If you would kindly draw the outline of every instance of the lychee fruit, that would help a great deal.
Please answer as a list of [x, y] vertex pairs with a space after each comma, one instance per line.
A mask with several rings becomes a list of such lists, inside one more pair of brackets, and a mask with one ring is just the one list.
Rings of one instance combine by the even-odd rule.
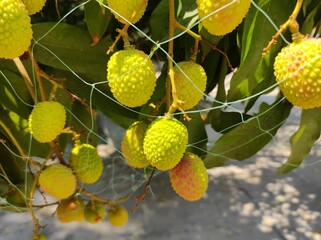
[[134, 24], [140, 20], [144, 13], [146, 9], [148, 2], [148, 0], [125, 0], [120, 3], [119, 1], [115, 0], [107, 0], [107, 4], [110, 8], [116, 19], [122, 23], [126, 24], [127, 23], [124, 19], [124, 18], [131, 23]]
[[117, 206], [114, 206], [108, 210], [108, 217], [110, 224], [116, 227], [120, 227], [126, 224], [128, 220], [128, 213], [125, 207], [124, 207], [120, 205], [115, 205]]
[[203, 26], [207, 29], [208, 32], [214, 35], [221, 36], [231, 32], [240, 24], [248, 12], [249, 8], [250, 8], [251, 0], [240, 0], [232, 2], [231, 0], [218, 0], [214, 1], [210, 0], [196, 0], [198, 7], [198, 11], [199, 17], [202, 21]]
[[192, 108], [197, 105], [197, 104], [201, 99], [206, 88], [207, 77], [205, 71], [202, 66], [194, 62], [188, 61], [180, 62], [174, 67], [174, 76], [176, 88], [176, 92], [178, 99], [184, 102], [182, 106], [182, 110], [187, 110]]
[[187, 147], [188, 141], [188, 133], [186, 127], [179, 121], [173, 118], [158, 118], [151, 123], [147, 130], [145, 135], [143, 147], [146, 158], [152, 163], [150, 164], [160, 170], [168, 170], [172, 168], [178, 164], [184, 153]]
[[60, 201], [57, 208], [56, 213], [57, 218], [60, 222], [65, 223], [71, 222], [74, 221], [79, 222], [84, 220], [84, 204], [82, 199], [78, 197], [73, 197], [75, 198], [65, 199]]
[[[136, 107], [141, 106], [146, 103], [150, 98], [153, 92], [156, 85], [156, 75], [155, 71], [154, 66], [150, 58], [143, 52], [139, 50], [133, 49], [125, 49], [117, 52], [113, 54], [108, 62], [107, 67], [107, 79], [112, 92], [117, 101], [121, 102], [120, 103], [129, 107]], [[117, 2], [118, 5], [124, 5], [120, 4]]]
[[144, 139], [146, 131], [149, 125], [147, 122], [143, 121], [138, 121], [134, 123], [126, 130], [126, 131], [121, 143], [121, 148], [122, 154], [125, 160], [128, 164], [129, 165], [136, 168], [142, 168], [146, 167], [150, 165], [150, 161], [148, 161], [144, 153], [143, 146]]
[[71, 169], [64, 165], [60, 164], [53, 164], [42, 170], [39, 176], [39, 180], [38, 181], [40, 186], [43, 190], [46, 193], [56, 198], [60, 199], [64, 199], [69, 197], [75, 192], [76, 186], [76, 178]]
[[170, 170], [170, 178], [171, 184], [176, 193], [180, 196], [186, 200], [190, 201], [194, 201], [198, 200], [202, 198], [206, 192], [208, 185], [208, 174], [203, 162], [198, 156], [192, 153], [187, 152], [178, 164], [174, 168]]
[[53, 101], [43, 101], [45, 102], [40, 102], [36, 104], [29, 117], [29, 127], [30, 131], [35, 139], [40, 142], [43, 143], [51, 142], [63, 131], [66, 120], [66, 112], [64, 106], [57, 102]]
[[46, 0], [22, 0], [22, 1], [25, 6], [27, 10], [29, 15], [32, 15], [40, 11], [44, 6], [46, 2]]
[[275, 59], [274, 66], [274, 73], [279, 86], [285, 97], [294, 105], [300, 108], [305, 109], [316, 108], [321, 106], [321, 82], [320, 78], [321, 74], [321, 39], [313, 38], [306, 38], [296, 41], [295, 41], [282, 49]]
[[13, 59], [20, 56], [27, 50], [31, 43], [32, 35], [31, 21], [27, 11], [23, 3], [19, 0], [1, 0], [0, 3], [0, 58]]
[[98, 201], [90, 201], [86, 204], [85, 208], [84, 213], [85, 220], [90, 223], [95, 224], [101, 222], [104, 218], [106, 213], [104, 204]]
[[70, 164], [72, 168], [78, 179], [84, 183], [90, 184], [95, 182], [99, 179], [102, 174], [103, 170], [103, 165], [102, 158], [98, 155], [97, 150], [95, 147], [89, 144], [77, 144], [72, 150], [70, 154]]

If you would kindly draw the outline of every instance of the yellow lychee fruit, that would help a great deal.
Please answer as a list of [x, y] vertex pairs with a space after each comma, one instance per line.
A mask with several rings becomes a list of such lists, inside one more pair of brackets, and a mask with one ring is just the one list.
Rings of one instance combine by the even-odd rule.
[[46, 2], [46, 0], [22, 0], [22, 1], [25, 6], [27, 10], [29, 15], [32, 15], [40, 11], [44, 6]]
[[82, 199], [78, 197], [73, 197], [75, 198], [65, 199], [60, 201], [57, 208], [56, 213], [57, 218], [60, 222], [65, 223], [72, 222], [74, 221], [79, 222], [84, 220], [84, 204]]
[[90, 223], [95, 224], [101, 222], [104, 218], [106, 213], [104, 204], [98, 201], [90, 201], [86, 204], [85, 208], [84, 215], [86, 221]]
[[187, 152], [179, 163], [174, 168], [170, 170], [170, 178], [171, 184], [176, 193], [180, 196], [186, 200], [190, 201], [194, 201], [198, 200], [202, 198], [206, 192], [208, 185], [208, 174], [203, 162], [198, 156], [192, 153]]
[[321, 38], [306, 38], [300, 39], [300, 38], [282, 49], [275, 59], [274, 66], [274, 74], [281, 90], [286, 98], [294, 105], [300, 108], [305, 109], [321, 107], [321, 82], [320, 78], [321, 74]]
[[192, 108], [197, 105], [200, 100], [201, 99], [206, 88], [207, 77], [205, 71], [202, 66], [194, 62], [188, 61], [180, 62], [174, 67], [174, 76], [176, 88], [176, 92], [178, 99], [184, 102], [182, 106], [182, 110], [187, 110]]
[[126, 224], [128, 220], [128, 213], [125, 207], [124, 207], [120, 205], [116, 205], [108, 210], [108, 217], [109, 221], [112, 225], [116, 227], [120, 227]]
[[249, 8], [250, 8], [251, 0], [239, 0], [235, 1], [227, 0], [215, 0], [217, 1], [209, 0], [196, 0], [198, 6], [198, 10], [199, 18], [203, 20], [202, 23], [203, 25], [211, 34], [221, 36], [231, 32], [240, 24], [248, 12]]
[[103, 170], [103, 165], [102, 158], [98, 155], [97, 150], [95, 147], [89, 144], [77, 144], [72, 150], [70, 154], [70, 164], [72, 168], [78, 179], [84, 183], [90, 184], [95, 182], [99, 179], [102, 174]]
[[128, 49], [119, 51], [112, 55], [107, 65], [107, 79], [112, 92], [117, 101], [121, 102], [120, 103], [129, 107], [136, 107], [141, 106], [146, 103], [150, 98], [153, 92], [156, 85], [156, 75], [155, 71], [154, 66], [150, 58], [143, 52], [139, 50], [133, 49]]
[[[128, 20], [130, 23], [134, 24], [140, 20], [144, 13], [148, 4], [148, 0], [124, 0], [120, 3], [119, 1], [115, 0], [107, 0], [107, 4], [110, 8], [116, 19], [120, 22], [126, 24]], [[123, 20], [125, 18], [127, 21]]]
[[129, 165], [136, 168], [142, 168], [146, 167], [150, 165], [150, 161], [148, 161], [144, 153], [143, 146], [144, 139], [146, 131], [149, 125], [147, 122], [143, 121], [138, 121], [134, 123], [126, 130], [126, 131], [121, 143], [121, 148], [122, 154], [125, 160], [128, 164]]
[[0, 58], [13, 59], [20, 56], [27, 50], [31, 43], [32, 35], [31, 21], [26, 9], [22, 2], [19, 0], [1, 0], [0, 3]]
[[173, 118], [158, 118], [151, 123], [147, 130], [145, 135], [143, 147], [146, 158], [152, 163], [150, 164], [160, 170], [168, 170], [176, 166], [182, 157], [187, 147], [188, 141], [188, 133], [186, 127], [179, 121]]
[[39, 184], [41, 188], [42, 188], [44, 192], [56, 198], [63, 199], [70, 197], [75, 191], [76, 189], [76, 178], [71, 169], [64, 165], [60, 164], [53, 164], [49, 166], [46, 169], [42, 170], [39, 176]]
[[43, 143], [51, 142], [63, 131], [66, 120], [66, 112], [64, 106], [57, 102], [53, 101], [43, 101], [45, 102], [40, 102], [36, 104], [29, 117], [29, 127], [30, 131], [35, 139], [40, 142]]

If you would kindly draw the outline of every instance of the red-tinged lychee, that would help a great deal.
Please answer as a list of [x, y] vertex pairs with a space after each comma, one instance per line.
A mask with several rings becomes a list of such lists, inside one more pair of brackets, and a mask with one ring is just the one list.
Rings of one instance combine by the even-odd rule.
[[203, 162], [198, 156], [192, 153], [187, 152], [181, 160], [177, 166], [170, 170], [170, 178], [171, 184], [176, 193], [180, 196], [186, 200], [190, 201], [194, 201], [198, 200], [202, 198], [206, 192], [208, 185], [208, 174]]

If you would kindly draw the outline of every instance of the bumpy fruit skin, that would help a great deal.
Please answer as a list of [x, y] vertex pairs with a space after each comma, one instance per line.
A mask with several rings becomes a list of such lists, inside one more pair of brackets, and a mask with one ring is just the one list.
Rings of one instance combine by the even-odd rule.
[[[200, 19], [203, 19], [202, 23], [204, 27], [208, 30], [208, 32], [214, 35], [221, 36], [231, 32], [240, 24], [250, 8], [251, 0], [239, 0], [232, 4], [231, 4], [232, 0], [215, 0], [217, 1], [209, 0], [197, 0], [198, 8], [198, 12]], [[208, 15], [212, 13], [212, 12], [216, 12], [207, 18], [203, 18]], [[224, 8], [228, 3], [230, 5]]]
[[194, 201], [198, 200], [203, 197], [207, 189], [208, 185], [208, 175], [205, 167], [203, 161], [199, 157], [192, 153], [186, 153], [182, 159], [177, 166], [170, 170], [170, 178], [171, 184], [176, 193], [180, 196], [186, 200], [190, 201]]
[[46, 101], [44, 102], [39, 102], [34, 108], [31, 113], [29, 117], [29, 127], [30, 131], [35, 139], [41, 143], [45, 143], [53, 141], [63, 130], [66, 120], [66, 112], [64, 106], [57, 102], [51, 101]]
[[120, 205], [117, 205], [108, 210], [108, 217], [109, 221], [112, 225], [116, 227], [120, 227], [126, 224], [128, 220], [128, 214], [127, 209]]
[[146, 131], [149, 125], [149, 124], [143, 121], [138, 121], [134, 123], [126, 130], [126, 132], [121, 143], [121, 148], [122, 154], [125, 160], [128, 164], [129, 165], [136, 168], [142, 168], [146, 167], [150, 165], [150, 161], [148, 161], [144, 153], [143, 146], [144, 139]]
[[25, 6], [27, 10], [29, 15], [32, 15], [40, 11], [44, 6], [46, 2], [46, 0], [22, 0], [22, 1]]
[[298, 42], [294, 42], [283, 48], [276, 58], [274, 64], [274, 74], [281, 90], [286, 98], [294, 105], [303, 109], [315, 108], [321, 106], [321, 57], [320, 59], [321, 51], [321, 39], [309, 38]]
[[31, 21], [26, 9], [22, 2], [19, 0], [1, 0], [0, 3], [0, 58], [13, 59], [20, 56], [27, 50], [31, 43], [32, 36]]
[[153, 92], [156, 85], [156, 76], [154, 66], [152, 62], [145, 53], [139, 50], [133, 49], [128, 49], [119, 51], [112, 55], [107, 65], [107, 79], [112, 92], [114, 96], [120, 103], [129, 107], [137, 107], [142, 105], [146, 103], [150, 98]]
[[64, 199], [69, 197], [75, 192], [76, 186], [76, 178], [71, 169], [64, 165], [60, 164], [52, 164], [41, 172], [39, 176], [39, 184], [43, 191], [50, 195], [59, 199]]
[[168, 170], [174, 167], [178, 164], [184, 153], [186, 149], [188, 142], [188, 133], [186, 127], [182, 123], [175, 119], [165, 118], [160, 118], [153, 121], [148, 128], [145, 135], [143, 148], [146, 156], [153, 166], [160, 170]]
[[178, 99], [184, 102], [184, 105], [182, 105], [182, 110], [187, 110], [193, 108], [199, 102], [202, 97], [206, 87], [207, 77], [205, 71], [202, 66], [193, 62], [186, 61], [180, 62], [174, 68], [174, 72], [176, 88], [176, 92]]
[[65, 199], [61, 201], [58, 205], [56, 212], [57, 219], [62, 223], [66, 223], [74, 221], [79, 222], [84, 220], [84, 209], [85, 207], [83, 202], [81, 198], [72, 198], [70, 199]]
[[[122, 23], [126, 24], [127, 22], [122, 18], [124, 18], [130, 22], [130, 23], [134, 24], [140, 20], [144, 13], [146, 9], [148, 2], [147, 0], [146, 1], [140, 0], [124, 0], [120, 3], [119, 1], [115, 0], [107, 0], [107, 4], [111, 9], [116, 19]], [[138, 8], [138, 10], [134, 17], [132, 18], [133, 13], [137, 10]]]
[[79, 144], [74, 147], [71, 152], [70, 157], [70, 164], [72, 168], [78, 179], [84, 183], [90, 184], [95, 182], [99, 179], [102, 174], [103, 170], [103, 167], [102, 158], [98, 155], [97, 150], [95, 147], [89, 144]]
[[105, 210], [105, 206], [101, 202], [95, 201], [94, 202], [90, 201], [89, 201], [85, 207], [84, 214], [85, 220], [90, 223], [95, 224], [99, 223], [100, 222], [104, 219], [106, 211]]

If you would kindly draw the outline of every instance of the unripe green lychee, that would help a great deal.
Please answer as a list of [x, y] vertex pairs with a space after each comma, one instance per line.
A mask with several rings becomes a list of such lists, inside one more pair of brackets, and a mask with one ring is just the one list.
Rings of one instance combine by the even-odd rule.
[[187, 147], [188, 141], [188, 133], [186, 127], [179, 121], [173, 118], [160, 118], [153, 121], [148, 128], [145, 135], [143, 148], [146, 156], [153, 166], [160, 170], [168, 170], [172, 168], [178, 164], [184, 153]]
[[65, 223], [74, 221], [79, 222], [84, 220], [84, 204], [82, 199], [77, 197], [73, 197], [75, 198], [61, 200], [57, 207], [56, 214], [57, 218], [60, 222]]
[[128, 49], [119, 51], [112, 55], [107, 65], [107, 77], [109, 85], [114, 96], [120, 103], [129, 107], [137, 107], [142, 105], [146, 103], [150, 98], [153, 92], [156, 85], [156, 75], [155, 71], [154, 66], [151, 60], [144, 52], [134, 49]]
[[170, 170], [170, 178], [171, 184], [176, 193], [180, 196], [186, 200], [190, 201], [194, 201], [198, 200], [203, 197], [206, 192], [208, 185], [208, 176], [207, 171], [202, 160], [196, 155], [192, 153], [186, 153], [180, 162], [174, 168]]
[[95, 182], [99, 179], [102, 174], [103, 170], [103, 165], [102, 158], [98, 155], [97, 150], [95, 147], [89, 144], [79, 144], [74, 147], [71, 152], [70, 157], [70, 164], [72, 168], [78, 179], [84, 183], [90, 184]]
[[276, 58], [274, 65], [274, 74], [281, 90], [286, 98], [294, 105], [303, 109], [315, 108], [321, 106], [321, 78], [320, 80], [321, 72], [321, 39], [313, 38], [309, 38], [296, 42], [294, 42], [283, 48]]
[[131, 23], [134, 24], [140, 20], [144, 13], [146, 9], [148, 2], [147, 0], [124, 0], [120, 3], [119, 1], [115, 0], [107, 0], [108, 7], [110, 7], [116, 19], [122, 23], [126, 24], [127, 22], [122, 18], [124, 18]]
[[125, 160], [128, 164], [129, 165], [136, 168], [142, 168], [146, 167], [150, 165], [150, 161], [148, 161], [144, 153], [143, 146], [144, 139], [146, 131], [149, 125], [147, 122], [142, 121], [138, 121], [134, 123], [126, 130], [126, 132], [121, 143], [121, 148], [122, 154]]
[[112, 225], [116, 227], [120, 227], [126, 224], [128, 220], [128, 214], [127, 209], [120, 205], [117, 205], [108, 210], [108, 217], [109, 221]]
[[40, 11], [44, 6], [46, 2], [46, 0], [22, 0], [22, 1], [25, 6], [27, 10], [29, 15], [32, 15]]
[[174, 76], [176, 88], [176, 92], [178, 99], [184, 102], [182, 106], [182, 110], [187, 110], [193, 108], [199, 102], [202, 97], [206, 87], [207, 77], [205, 71], [202, 66], [194, 62], [188, 61], [180, 62], [174, 68]]
[[[207, 29], [209, 33], [220, 36], [231, 32], [240, 24], [250, 8], [251, 0], [238, 0], [234, 2], [230, 0], [215, 0], [217, 1], [209, 0], [197, 0], [199, 17], [203, 20], [202, 22], [203, 26]], [[211, 15], [208, 17], [206, 16]]]
[[71, 169], [64, 165], [60, 164], [52, 164], [41, 172], [39, 176], [39, 184], [41, 188], [42, 188], [44, 192], [52, 196], [60, 199], [64, 199], [69, 197], [75, 192], [76, 186], [76, 178]]
[[64, 106], [57, 102], [53, 101], [47, 101], [43, 102], [40, 102], [36, 104], [29, 117], [29, 127], [30, 131], [35, 139], [40, 142], [44, 143], [53, 141], [63, 130], [66, 120], [66, 112]]
[[84, 215], [86, 221], [90, 223], [95, 224], [100, 222], [104, 219], [106, 211], [105, 210], [105, 206], [101, 202], [95, 201], [90, 201], [86, 204], [85, 208]]
[[27, 50], [31, 43], [32, 36], [31, 21], [26, 9], [22, 2], [19, 0], [1, 0], [0, 3], [0, 58], [13, 59], [20, 56]]

